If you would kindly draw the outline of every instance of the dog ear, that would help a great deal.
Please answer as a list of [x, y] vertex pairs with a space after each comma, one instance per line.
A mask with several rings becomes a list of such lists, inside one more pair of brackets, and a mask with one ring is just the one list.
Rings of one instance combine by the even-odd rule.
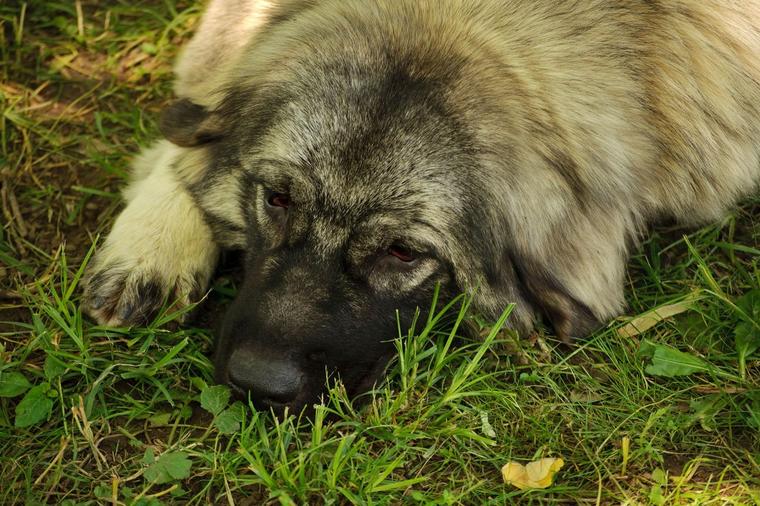
[[539, 309], [547, 322], [551, 324], [557, 336], [564, 342], [570, 342], [573, 338], [584, 337], [600, 327], [602, 323], [587, 304], [577, 298], [549, 271], [536, 262], [521, 258], [513, 258], [514, 266], [521, 285], [523, 294], [533, 306]]
[[187, 99], [181, 99], [172, 103], [162, 111], [159, 126], [161, 132], [170, 142], [183, 147], [193, 147], [214, 141], [222, 136], [222, 124], [220, 116], [213, 112], [209, 112], [206, 108]]

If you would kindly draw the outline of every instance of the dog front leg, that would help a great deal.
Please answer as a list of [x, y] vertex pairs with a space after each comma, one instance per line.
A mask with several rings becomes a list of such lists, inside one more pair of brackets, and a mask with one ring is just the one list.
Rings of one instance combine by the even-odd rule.
[[206, 290], [219, 255], [219, 247], [215, 242], [201, 211], [179, 180], [177, 175], [191, 159], [187, 149], [180, 148], [166, 141], [161, 141], [141, 154], [135, 163], [134, 179], [124, 193], [128, 204], [117, 219], [103, 246], [99, 248], [87, 269], [83, 303], [83, 308], [100, 324], [112, 326], [126, 326], [144, 324], [167, 302], [175, 307], [183, 307], [200, 298]]

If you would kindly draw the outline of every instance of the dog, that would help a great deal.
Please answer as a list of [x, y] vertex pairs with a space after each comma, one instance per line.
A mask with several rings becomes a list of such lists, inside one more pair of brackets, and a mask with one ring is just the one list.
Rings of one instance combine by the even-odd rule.
[[493, 319], [510, 303], [517, 304], [508, 324], [522, 335], [544, 320], [562, 340], [585, 336], [624, 310], [624, 272], [628, 253], [655, 220], [670, 219], [690, 226], [720, 218], [738, 199], [755, 191], [760, 175], [760, 1], [756, 0], [256, 0], [211, 0], [197, 32], [176, 63], [176, 101], [163, 112], [160, 124], [164, 138], [137, 158], [132, 182], [125, 191], [126, 206], [88, 268], [83, 305], [100, 324], [124, 326], [145, 322], [167, 299], [181, 305], [197, 300], [207, 289], [221, 250], [245, 250], [245, 278], [222, 324], [215, 357], [216, 378], [263, 409], [294, 410], [319, 400], [327, 374], [339, 376], [351, 395], [366, 390], [383, 374], [398, 328], [409, 325], [417, 307], [427, 307], [437, 289], [442, 299], [470, 291], [478, 312]]

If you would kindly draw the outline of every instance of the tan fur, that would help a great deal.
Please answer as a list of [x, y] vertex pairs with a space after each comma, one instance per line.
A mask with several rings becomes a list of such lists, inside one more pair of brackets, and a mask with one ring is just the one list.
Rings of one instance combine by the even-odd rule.
[[[177, 66], [177, 94], [207, 106], [218, 106], [227, 87], [256, 87], [302, 79], [306, 62], [346, 58], [371, 65], [379, 47], [411, 59], [418, 77], [431, 77], [461, 61], [444, 99], [468, 127], [476, 144], [481, 170], [475, 177], [488, 203], [488, 227], [496, 244], [530, 266], [524, 282], [534, 298], [520, 301], [516, 315], [520, 326], [529, 328], [539, 307], [552, 314], [560, 334], [574, 334], [572, 298], [586, 305], [600, 321], [617, 315], [624, 307], [623, 284], [626, 255], [652, 221], [669, 217], [690, 225], [718, 218], [740, 198], [755, 190], [760, 176], [760, 0], [588, 0], [581, 2], [549, 0], [343, 0], [267, 2], [252, 0], [215, 0]], [[435, 228], [418, 232], [441, 250], [454, 265], [473, 265], [469, 246], [451, 242], [445, 233], [460, 201], [452, 188], [410, 188]], [[479, 270], [463, 268], [455, 273], [461, 286], [478, 288], [478, 306], [492, 314], [523, 295], [483, 284]], [[273, 128], [263, 150], [269, 157], [299, 163], [313, 138], [303, 136], [296, 147], [286, 139], [293, 133], [284, 126]], [[330, 171], [317, 175], [332, 195], [343, 195], [343, 203], [367, 193]], [[323, 257], [343, 243], [348, 232], [318, 223], [315, 233], [324, 246]], [[293, 106], [288, 120], [312, 121], [317, 131], [339, 127], [330, 116], [319, 117]], [[202, 173], [179, 167], [185, 181], [202, 178]], [[256, 171], [260, 153], [244, 160], [246, 170]], [[374, 284], [398, 287], [398, 283], [374, 279]], [[242, 219], [231, 208], [227, 213], [236, 224]], [[426, 269], [408, 279], [425, 281]], [[269, 26], [270, 19], [299, 19]], [[212, 207], [220, 209], [225, 205], [220, 197]]]
[[[200, 296], [208, 283], [217, 260], [219, 248], [215, 243], [198, 207], [184, 191], [171, 166], [185, 154], [185, 163], [189, 166], [189, 158], [183, 150], [164, 141], [143, 152], [134, 164], [136, 178], [123, 193], [128, 205], [115, 222], [111, 232], [88, 267], [87, 294], [109, 294], [115, 290], [119, 297], [109, 303], [94, 308], [90, 299], [89, 313], [101, 324], [120, 326], [131, 323], [131, 318], [147, 319], [154, 308], [146, 308], [147, 314], [135, 306], [148, 282], [154, 283], [162, 290], [154, 304], [160, 304], [165, 300], [180, 307], [196, 301], [191, 300], [191, 295]], [[97, 276], [106, 272], [108, 276]]]
[[[760, 5], [754, 0], [731, 2], [708, 0], [650, 2], [593, 0], [580, 3], [553, 1], [404, 1], [348, 2], [329, 0], [321, 2], [291, 2], [284, 9], [310, 9], [295, 35], [287, 25], [252, 43], [253, 58], [230, 69], [229, 83], [289, 80], [288, 57], [296, 61], [304, 46], [293, 41], [295, 37], [320, 40], [320, 53], [372, 55], [371, 36], [356, 34], [375, 22], [377, 41], [402, 54], [420, 54], [419, 74], [434, 73], [440, 61], [459, 56], [469, 59], [458, 83], [452, 87], [448, 100], [467, 119], [483, 141], [484, 186], [492, 189], [494, 223], [507, 222], [512, 247], [547, 271], [603, 320], [623, 309], [623, 275], [628, 249], [650, 220], [669, 216], [690, 224], [716, 218], [755, 187], [759, 174], [760, 87], [758, 80]], [[508, 302], [482, 288], [481, 305], [495, 309]], [[302, 155], [290, 151], [277, 154], [297, 161]], [[473, 286], [479, 281], [463, 274], [462, 284]], [[468, 251], [450, 251], [464, 263]]]

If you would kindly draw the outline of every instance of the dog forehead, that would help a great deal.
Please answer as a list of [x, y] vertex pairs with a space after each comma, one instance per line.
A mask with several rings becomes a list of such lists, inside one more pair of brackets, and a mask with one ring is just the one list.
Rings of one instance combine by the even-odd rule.
[[[371, 216], [390, 216], [396, 224], [384, 228], [401, 229], [415, 223], [424, 223], [443, 233], [462, 219], [465, 193], [474, 185], [467, 173], [474, 167], [468, 134], [445, 102], [445, 82], [420, 76], [386, 62], [371, 68], [357, 64], [326, 64], [318, 68], [319, 72], [293, 72], [290, 77], [243, 94], [253, 105], [266, 103], [267, 107], [241, 107], [267, 116], [265, 129], [257, 129], [258, 137], [242, 137], [250, 146], [243, 145], [242, 150], [251, 154], [251, 161], [243, 164], [255, 171], [266, 170], [268, 178], [284, 182], [281, 187], [290, 189], [295, 201], [308, 207], [309, 221], [333, 242], [347, 231], [362, 226]], [[268, 168], [256, 166], [255, 159], [279, 161]], [[248, 114], [252, 121], [259, 115]]]
[[282, 170], [294, 192], [314, 203], [314, 212], [337, 218], [350, 218], [384, 211], [394, 212], [455, 206], [458, 183], [455, 169], [458, 155], [453, 140], [429, 125], [434, 120], [421, 111], [400, 111], [380, 117], [372, 112], [371, 97], [366, 104], [341, 104], [342, 99], [326, 98], [322, 100], [295, 100], [284, 104], [268, 131], [257, 154], [263, 158], [281, 161], [272, 171]]

